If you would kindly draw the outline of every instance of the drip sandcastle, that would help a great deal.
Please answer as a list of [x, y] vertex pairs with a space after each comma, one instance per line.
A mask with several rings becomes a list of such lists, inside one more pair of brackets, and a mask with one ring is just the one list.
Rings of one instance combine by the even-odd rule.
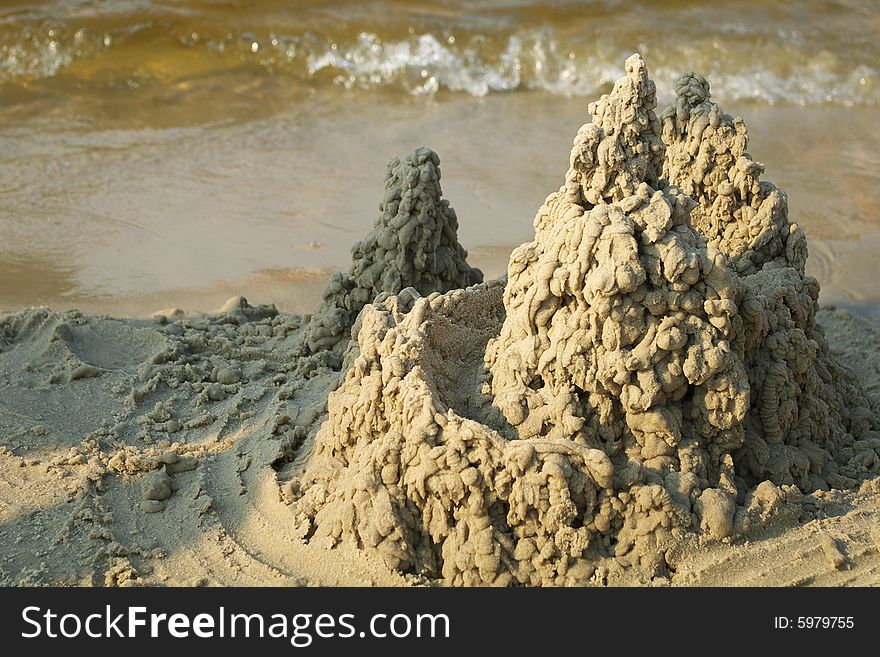
[[384, 199], [380, 205], [380, 215], [370, 233], [352, 247], [352, 264], [349, 271], [333, 273], [323, 297], [323, 302], [311, 318], [305, 339], [305, 353], [312, 356], [310, 365], [321, 364], [339, 369], [344, 352], [350, 341], [352, 327], [362, 309], [381, 295], [395, 294], [409, 287], [424, 295], [466, 287], [482, 281], [482, 272], [466, 263], [467, 253], [457, 240], [457, 216], [447, 200], [441, 197], [439, 158], [431, 149], [419, 148], [404, 160], [392, 159], [387, 168]]
[[748, 155], [746, 126], [712, 102], [707, 81], [692, 72], [677, 79], [673, 106], [656, 113], [655, 87], [640, 56], [632, 56], [614, 90], [588, 107], [592, 119], [578, 131], [562, 186], [536, 211], [534, 239], [512, 250], [505, 276], [483, 282], [458, 239], [458, 218], [442, 194], [439, 157], [426, 147], [389, 163], [378, 218], [369, 234], [353, 248], [350, 268], [332, 276], [316, 312], [304, 317], [234, 296], [213, 314], [160, 311], [148, 319], [120, 319], [33, 308], [0, 320], [0, 585], [300, 585], [877, 584], [880, 565], [880, 329], [842, 309], [818, 308], [819, 285], [805, 271], [808, 241], [789, 216], [786, 193], [761, 178], [764, 167]]
[[689, 538], [727, 542], [761, 524], [781, 506], [809, 491], [853, 487], [880, 469], [877, 415], [851, 372], [835, 363], [815, 319], [819, 285], [804, 273], [807, 251], [805, 233], [788, 218], [786, 193], [760, 178], [764, 168], [747, 154], [747, 127], [711, 102], [707, 80], [691, 72], [676, 80], [674, 105], [657, 115], [655, 88], [642, 58], [634, 54], [611, 92], [588, 107], [593, 120], [577, 132], [563, 186], [548, 197], [534, 219], [535, 238], [512, 252], [506, 277], [480, 284], [456, 239], [454, 214], [440, 199], [436, 156], [426, 149], [390, 166], [382, 215], [372, 236], [354, 250], [353, 271], [333, 278], [324, 305], [306, 326], [306, 352], [330, 351], [344, 367], [344, 378], [328, 399], [327, 418], [305, 444], [283, 493], [305, 540], [329, 547], [341, 544], [377, 554], [392, 568], [457, 585], [584, 584], [602, 567], [634, 568], [648, 576], [669, 569], [677, 545]]

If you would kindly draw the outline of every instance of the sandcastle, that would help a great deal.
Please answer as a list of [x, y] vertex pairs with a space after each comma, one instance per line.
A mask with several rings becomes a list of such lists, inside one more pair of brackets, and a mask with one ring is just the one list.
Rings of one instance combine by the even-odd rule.
[[[446, 267], [447, 275], [406, 287], [406, 276], [388, 282], [399, 294], [371, 299], [365, 292], [346, 308], [345, 326], [361, 307], [343, 381], [328, 400], [328, 418], [305, 446], [304, 464], [284, 489], [306, 539], [333, 545], [343, 542], [379, 553], [390, 567], [459, 585], [576, 584], [587, 582], [599, 563], [610, 561], [651, 574], [663, 571], [670, 549], [686, 535], [725, 541], [762, 522], [783, 501], [804, 491], [849, 486], [880, 469], [878, 419], [851, 372], [834, 363], [815, 319], [819, 285], [803, 273], [807, 254], [805, 233], [788, 219], [786, 194], [759, 178], [764, 168], [747, 154], [747, 128], [710, 101], [707, 81], [691, 72], [676, 81], [676, 103], [657, 117], [654, 85], [640, 56], [633, 55], [611, 93], [588, 107], [593, 120], [577, 132], [564, 185], [548, 197], [535, 218], [535, 239], [513, 250], [506, 278], [458, 289], [476, 281], [461, 264]], [[382, 221], [389, 231], [401, 227], [384, 217], [410, 214], [386, 200]], [[349, 273], [330, 283], [346, 290], [359, 274]], [[345, 349], [327, 338], [320, 346]]]
[[351, 337], [351, 329], [360, 311], [381, 294], [394, 294], [410, 286], [422, 294], [466, 287], [482, 280], [482, 273], [466, 263], [467, 254], [457, 239], [457, 217], [449, 202], [441, 196], [439, 158], [431, 149], [419, 148], [404, 160], [393, 158], [387, 168], [384, 199], [380, 205], [380, 215], [370, 233], [352, 247], [352, 266], [348, 272], [338, 272], [332, 275], [320, 306], [309, 321], [304, 344], [307, 354], [322, 355], [330, 366], [339, 367], [342, 355]]

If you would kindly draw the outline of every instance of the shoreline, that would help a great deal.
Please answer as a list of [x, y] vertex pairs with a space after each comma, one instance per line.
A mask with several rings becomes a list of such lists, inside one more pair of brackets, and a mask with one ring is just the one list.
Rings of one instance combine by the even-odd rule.
[[[69, 300], [38, 296], [35, 302], [0, 308], [0, 320], [36, 308], [47, 308], [55, 312], [80, 311], [86, 314], [123, 319], [146, 320], [163, 310], [179, 308], [187, 316], [211, 313], [233, 296], [242, 296], [256, 304], [274, 304], [280, 311], [301, 315], [310, 314], [319, 306], [322, 293], [333, 270], [306, 270], [293, 269], [258, 272], [237, 280], [219, 281], [203, 286], [177, 290], [162, 290], [144, 294], [99, 296], [70, 296]], [[880, 321], [880, 293], [876, 297], [865, 294], [873, 289], [873, 277], [863, 264], [863, 248], [850, 241], [838, 240], [826, 241], [810, 239], [811, 254], [807, 264], [807, 273], [817, 278], [821, 284], [820, 306], [829, 309], [843, 308], [857, 316]], [[509, 246], [479, 247], [469, 250], [469, 259], [490, 278], [496, 278], [506, 270], [508, 256], [516, 245]], [[859, 276], [850, 276], [838, 266], [844, 262], [850, 263], [849, 270]], [[872, 246], [873, 239], [865, 242]]]
[[[320, 277], [348, 266], [351, 244], [365, 234], [376, 218], [386, 160], [424, 145], [435, 145], [443, 162], [443, 190], [461, 218], [461, 240], [476, 264], [490, 275], [503, 273], [510, 249], [531, 238], [533, 214], [564, 173], [571, 137], [585, 117], [587, 99], [551, 97], [532, 91], [478, 98], [453, 96], [431, 100], [331, 89], [313, 93], [314, 112], [282, 111], [264, 120], [237, 119], [221, 127], [205, 126], [182, 129], [161, 124], [96, 131], [60, 121], [49, 131], [37, 120], [0, 134], [0, 178], [6, 181], [5, 205], [0, 214], [0, 278], [9, 283], [0, 290], [0, 311], [14, 311], [31, 305], [138, 316], [172, 305], [206, 312], [236, 293], [298, 312], [309, 312], [319, 293], [283, 283], [300, 271], [321, 288]], [[741, 104], [727, 111], [747, 117], [750, 128], [750, 151], [790, 195], [790, 218], [804, 228], [813, 254], [807, 265], [827, 291], [840, 290], [828, 303], [880, 303], [873, 283], [880, 275], [874, 249], [880, 236], [880, 170], [873, 156], [880, 144], [868, 127], [879, 121], [877, 107], [829, 108]], [[60, 174], [48, 179], [42, 172], [51, 164]], [[346, 135], [363, 135], [354, 145]]]

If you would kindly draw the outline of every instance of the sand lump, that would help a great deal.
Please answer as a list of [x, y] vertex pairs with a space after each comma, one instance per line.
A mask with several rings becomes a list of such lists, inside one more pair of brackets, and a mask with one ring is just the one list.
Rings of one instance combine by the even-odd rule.
[[[513, 250], [506, 278], [442, 294], [410, 288], [362, 308], [344, 380], [328, 400], [328, 417], [310, 444], [303, 466], [285, 489], [307, 539], [377, 551], [391, 567], [456, 584], [573, 584], [585, 582], [601, 567], [637, 567], [649, 576], [663, 571], [674, 557], [674, 547], [689, 536], [723, 541], [758, 527], [805, 491], [853, 486], [880, 468], [877, 413], [850, 372], [834, 362], [815, 319], [819, 286], [804, 270], [807, 243], [802, 230], [788, 220], [786, 194], [759, 177], [764, 169], [746, 153], [747, 128], [710, 102], [708, 82], [691, 72], [677, 80], [675, 105], [657, 116], [654, 85], [640, 56], [634, 54], [612, 92], [588, 107], [593, 120], [577, 132], [564, 185], [548, 197], [535, 218], [535, 239]], [[473, 282], [461, 268], [442, 284]]]
[[423, 295], [469, 286], [482, 280], [482, 272], [466, 264], [467, 253], [457, 240], [458, 221], [455, 212], [441, 193], [439, 158], [431, 149], [419, 148], [404, 160], [394, 157], [388, 164], [385, 182], [385, 195], [380, 207], [381, 214], [370, 233], [352, 247], [352, 265], [348, 272], [338, 272], [332, 275], [321, 305], [311, 318], [305, 337], [305, 353], [323, 356], [329, 366], [338, 369], [351, 336], [351, 329], [362, 308], [382, 294], [396, 294], [410, 286]]

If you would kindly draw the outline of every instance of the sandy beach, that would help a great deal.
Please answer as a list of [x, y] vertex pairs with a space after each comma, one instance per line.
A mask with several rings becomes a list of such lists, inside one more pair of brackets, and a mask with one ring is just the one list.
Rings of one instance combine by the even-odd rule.
[[[601, 3], [573, 11], [551, 2], [478, 9], [457, 1], [440, 8], [389, 2], [395, 17], [382, 23], [371, 10], [314, 5], [296, 22], [280, 2], [253, 13], [193, 1], [114, 10], [82, 4], [24, 3], [0, 11], [0, 564], [0, 586], [506, 586], [877, 586], [880, 582], [880, 268], [880, 139], [875, 16], [862, 6], [805, 17], [744, 3], [714, 12], [696, 2], [637, 7], [629, 13]], [[639, 42], [640, 25], [659, 24], [653, 42]]]
[[[194, 322], [198, 333], [218, 335], [204, 355], [204, 369], [222, 361], [242, 368], [243, 381], [223, 386], [222, 400], [212, 401], [180, 384], [172, 388], [167, 382], [183, 378], [172, 365], [153, 363], [179, 343], [182, 322], [162, 325], [146, 321], [125, 321], [31, 312], [26, 333], [0, 354], [5, 380], [1, 420], [5, 437], [0, 462], [3, 520], [0, 535], [4, 550], [0, 565], [4, 585], [112, 586], [117, 585], [259, 585], [416, 585], [424, 580], [394, 572], [377, 555], [342, 546], [332, 550], [300, 540], [278, 482], [278, 463], [289, 458], [287, 445], [298, 443], [297, 430], [321, 414], [331, 382], [324, 377], [291, 394], [286, 379], [284, 340], [290, 317], [273, 317], [238, 325], [233, 314]], [[878, 585], [877, 525], [880, 518], [878, 479], [873, 479], [852, 490], [819, 491], [786, 505], [746, 540], [722, 543], [693, 538], [679, 545], [675, 573], [660, 579], [643, 580], [635, 573], [610, 572], [606, 583], [700, 585]], [[865, 381], [875, 381], [871, 391], [875, 402], [880, 394], [880, 331], [845, 311], [821, 311], [819, 319], [828, 332], [831, 349]], [[145, 513], [141, 508], [146, 477], [169, 460], [173, 492], [163, 513]], [[60, 364], [72, 371], [90, 365], [101, 370], [101, 375], [50, 384], [45, 381]], [[848, 561], [846, 568], [836, 569], [819, 542], [822, 535], [834, 537]], [[51, 341], [57, 328], [72, 326], [65, 339]]]

